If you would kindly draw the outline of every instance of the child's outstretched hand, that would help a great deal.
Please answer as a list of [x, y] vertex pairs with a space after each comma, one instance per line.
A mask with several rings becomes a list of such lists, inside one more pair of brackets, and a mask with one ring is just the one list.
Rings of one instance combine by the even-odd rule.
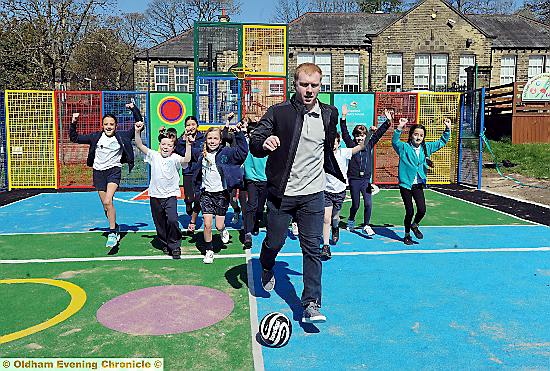
[[345, 119], [348, 113], [348, 108], [346, 104], [343, 104], [342, 107], [342, 119]]
[[227, 115], [226, 126], [230, 124], [231, 121], [235, 115], [235, 113], [233, 112], [231, 112]]
[[452, 126], [452, 123], [450, 119], [449, 118], [445, 118], [444, 121], [444, 123], [447, 129], [450, 130], [451, 130]]
[[162, 133], [164, 133], [166, 131], [166, 127], [164, 126], [160, 126], [158, 130], [159, 130], [159, 134]]
[[131, 109], [135, 107], [133, 106], [135, 106], [133, 102], [129, 102], [131, 103], [127, 103], [125, 106], [125, 107]]
[[391, 121], [390, 122], [390, 123], [393, 122], [394, 117], [395, 113], [394, 111], [389, 109], [385, 109], [384, 112], [385, 117], [386, 115], [387, 120]]
[[399, 119], [399, 123], [397, 128], [398, 130], [402, 130], [406, 125], [408, 123], [408, 119], [403, 117]]
[[76, 112], [72, 114], [72, 118], [71, 121], [72, 123], [76, 123], [79, 117], [80, 113]]
[[135, 131], [138, 133], [142, 131], [144, 127], [144, 123], [141, 121], [137, 121], [139, 122], [136, 122], [134, 126], [135, 126]]

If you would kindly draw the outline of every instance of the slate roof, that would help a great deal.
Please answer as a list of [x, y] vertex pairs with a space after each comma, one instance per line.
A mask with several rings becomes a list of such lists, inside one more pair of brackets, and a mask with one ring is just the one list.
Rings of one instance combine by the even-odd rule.
[[[375, 36], [400, 18], [405, 13], [382, 14], [360, 13], [331, 13], [309, 12], [294, 20], [288, 26], [288, 41], [291, 46], [331, 46], [340, 47], [366, 46], [365, 40], [367, 36]], [[469, 14], [464, 16], [482, 32], [492, 38], [493, 48], [550, 48], [550, 26], [533, 20], [521, 15], [479, 15]], [[149, 49], [149, 58], [155, 59], [184, 60], [194, 58], [193, 50], [194, 42], [192, 28], [177, 36]], [[147, 55], [145, 51], [136, 55], [136, 59], [146, 59]]]
[[495, 48], [550, 48], [550, 27], [541, 23], [520, 15], [478, 15], [468, 14], [466, 16], [470, 21], [487, 34], [494, 38], [491, 45]]
[[[177, 36], [165, 41], [165, 42], [159, 44], [148, 49], [149, 54], [149, 58], [154, 59], [183, 60], [189, 59], [194, 60], [194, 36], [193, 29], [185, 31]], [[147, 51], [136, 54], [136, 59], [147, 59]]]
[[329, 13], [309, 12], [296, 19], [289, 23], [288, 28], [288, 41], [290, 45], [350, 46], [366, 46], [365, 41], [366, 35], [375, 35], [399, 18], [402, 15], [398, 13], [388, 14], [354, 13]]

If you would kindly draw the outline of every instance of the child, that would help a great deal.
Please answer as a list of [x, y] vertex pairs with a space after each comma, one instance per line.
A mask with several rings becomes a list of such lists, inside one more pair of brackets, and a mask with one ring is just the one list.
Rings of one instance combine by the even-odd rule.
[[179, 227], [177, 208], [177, 197], [181, 196], [179, 185], [179, 171], [187, 166], [191, 158], [191, 147], [193, 140], [192, 136], [186, 137], [186, 156], [182, 157], [174, 152], [177, 135], [171, 131], [166, 131], [158, 135], [160, 152], [151, 150], [143, 144], [140, 134], [144, 126], [142, 122], [135, 122], [135, 135], [136, 147], [146, 156], [144, 161], [151, 165], [151, 172], [149, 192], [151, 211], [157, 234], [158, 239], [162, 245], [163, 252], [170, 255], [175, 259], [181, 259], [181, 233]]
[[373, 159], [373, 148], [390, 126], [393, 118], [393, 110], [385, 110], [392, 117], [386, 116], [386, 120], [378, 129], [374, 126], [371, 127], [372, 134], [367, 142], [367, 128], [363, 125], [356, 125], [352, 133], [355, 139], [352, 139], [346, 125], [347, 105], [342, 105], [342, 117], [340, 123], [342, 138], [348, 148], [352, 148], [359, 144], [366, 142], [364, 149], [353, 155], [350, 161], [347, 174], [352, 202], [350, 213], [348, 220], [348, 230], [352, 230], [355, 226], [355, 217], [360, 205], [360, 196], [362, 193], [364, 204], [364, 222], [363, 231], [369, 236], [376, 234], [369, 224], [372, 211], [372, 198], [371, 179]]
[[[418, 226], [425, 214], [426, 208], [423, 189], [426, 182], [426, 172], [428, 167], [431, 163], [429, 156], [443, 147], [450, 140], [450, 133], [452, 125], [450, 119], [445, 118], [444, 121], [446, 128], [441, 137], [438, 141], [425, 143], [424, 139], [426, 131], [424, 126], [419, 124], [412, 125], [410, 129], [407, 142], [400, 141], [400, 136], [404, 127], [409, 121], [405, 118], [401, 118], [399, 124], [392, 137], [392, 146], [399, 156], [398, 175], [400, 193], [404, 204], [406, 213], [404, 218], [405, 234], [403, 242], [407, 245], [412, 245], [414, 242], [410, 235], [411, 228], [417, 239], [422, 239], [423, 235]], [[414, 199], [416, 205], [417, 211], [412, 224], [411, 223], [414, 213], [412, 199]]]
[[[265, 172], [267, 157], [259, 158], [254, 156], [249, 152], [244, 164], [244, 171], [245, 185], [247, 192], [247, 201], [243, 220], [244, 228], [244, 246], [247, 250], [252, 247], [252, 234], [257, 235], [259, 232], [259, 224], [262, 218], [267, 196], [267, 180]], [[250, 133], [253, 131], [257, 123], [248, 122], [248, 128]]]
[[[247, 195], [244, 182], [233, 189], [230, 196], [230, 204], [233, 210], [233, 216], [231, 220], [231, 224], [235, 225], [239, 222], [241, 213], [244, 217], [245, 211], [245, 207], [247, 199]], [[222, 146], [228, 145], [229, 147], [235, 146], [234, 136], [235, 126], [230, 126], [231, 121], [235, 116], [234, 112], [230, 112], [227, 117], [225, 126], [222, 131]], [[248, 118], [244, 117], [237, 125], [248, 140], [247, 134]], [[243, 176], [244, 174], [244, 167], [243, 169]]]
[[[325, 261], [331, 259], [331, 254], [329, 242], [330, 231], [332, 226], [333, 243], [336, 243], [339, 238], [339, 231], [338, 227], [339, 219], [339, 213], [346, 195], [346, 190], [347, 184], [339, 180], [334, 176], [327, 174], [325, 197], [325, 209], [323, 231], [323, 244], [321, 252], [321, 259]], [[340, 136], [338, 133], [334, 145], [334, 153], [342, 174], [347, 174], [348, 168], [348, 164], [353, 155], [365, 150], [365, 141], [360, 141], [359, 144], [352, 148], [340, 148]], [[388, 121], [391, 122], [393, 118], [392, 113], [386, 109], [385, 114]], [[345, 113], [347, 113], [347, 108], [344, 104], [342, 108], [343, 118], [343, 123], [345, 126]]]
[[[69, 135], [71, 142], [90, 145], [87, 160], [87, 165], [93, 168], [93, 184], [98, 194], [109, 222], [109, 232], [106, 244], [106, 248], [114, 248], [118, 243], [120, 239], [118, 227], [116, 223], [116, 211], [113, 202], [114, 195], [120, 183], [122, 163], [128, 163], [130, 172], [134, 166], [134, 154], [132, 144], [134, 136], [134, 130], [121, 132], [117, 131], [117, 118], [111, 114], [104, 115], [102, 119], [103, 130], [85, 135], [77, 134], [77, 124], [80, 113], [73, 113], [71, 122]], [[132, 102], [125, 106], [131, 110], [135, 121], [142, 121], [143, 119], [139, 111]]]
[[[187, 228], [187, 234], [193, 234], [196, 227], [196, 221], [198, 214], [200, 211], [200, 205], [198, 195], [195, 194], [193, 184], [193, 174], [195, 169], [200, 168], [200, 164], [192, 163], [182, 170], [183, 178], [183, 183], [186, 211], [186, 212], [191, 218]], [[186, 143], [185, 137], [193, 139], [192, 150], [197, 149], [202, 149], [205, 138], [204, 134], [198, 130], [198, 119], [194, 116], [188, 116], [185, 120], [185, 133], [177, 140], [174, 152], [185, 157]]]
[[214, 257], [212, 242], [212, 226], [214, 214], [216, 228], [220, 233], [223, 244], [228, 243], [230, 238], [229, 233], [225, 228], [225, 217], [229, 204], [230, 191], [242, 182], [242, 173], [241, 166], [244, 162], [248, 152], [248, 144], [243, 133], [237, 127], [235, 135], [235, 147], [222, 146], [222, 133], [218, 127], [211, 127], [206, 132], [206, 138], [202, 151], [193, 150], [193, 161], [197, 161], [202, 166], [195, 170], [194, 179], [195, 190], [200, 192], [200, 203], [204, 221], [204, 240], [206, 244], [206, 252], [203, 261], [207, 265], [213, 263]]

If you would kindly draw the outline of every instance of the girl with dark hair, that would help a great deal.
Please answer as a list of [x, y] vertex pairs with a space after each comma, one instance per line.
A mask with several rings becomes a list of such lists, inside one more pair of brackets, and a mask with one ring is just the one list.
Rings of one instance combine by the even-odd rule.
[[[190, 217], [190, 221], [187, 228], [187, 234], [193, 234], [195, 230], [197, 217], [200, 210], [200, 204], [198, 195], [195, 194], [193, 184], [193, 174], [196, 168], [200, 168], [200, 164], [193, 162], [182, 170], [183, 179], [184, 197], [186, 208], [186, 212]], [[202, 149], [205, 138], [204, 134], [198, 130], [198, 119], [194, 116], [188, 116], [185, 120], [185, 133], [178, 138], [174, 152], [181, 156], [185, 156], [186, 150], [186, 137], [192, 138], [192, 150], [197, 149]]]
[[[417, 124], [412, 125], [410, 129], [407, 142], [400, 141], [400, 136], [404, 127], [409, 121], [405, 118], [401, 118], [392, 138], [392, 146], [399, 156], [398, 175], [400, 193], [405, 207], [405, 216], [404, 220], [405, 234], [403, 242], [407, 245], [415, 244], [410, 235], [411, 228], [417, 239], [422, 239], [423, 235], [419, 229], [419, 224], [426, 212], [426, 208], [424, 194], [423, 190], [427, 179], [427, 171], [431, 164], [429, 156], [443, 147], [449, 140], [452, 125], [450, 119], [445, 118], [444, 121], [446, 128], [439, 140], [434, 142], [425, 142], [426, 129], [423, 125]], [[416, 205], [416, 214], [414, 214], [413, 199]]]
[[[114, 195], [120, 183], [122, 163], [128, 163], [130, 172], [134, 166], [134, 154], [132, 144], [134, 136], [134, 130], [124, 131], [117, 131], [117, 118], [111, 114], [104, 115], [102, 119], [103, 130], [86, 135], [77, 133], [78, 113], [72, 113], [69, 135], [71, 142], [90, 145], [87, 160], [87, 165], [93, 168], [93, 184], [97, 191], [103, 206], [105, 214], [109, 222], [109, 232], [106, 247], [111, 248], [116, 247], [120, 239], [118, 227], [116, 223], [116, 211], [113, 202]], [[142, 115], [132, 102], [125, 106], [130, 109], [136, 122], [143, 121]]]
[[343, 104], [340, 125], [342, 134], [342, 138], [348, 148], [353, 148], [360, 144], [364, 144], [363, 149], [352, 156], [348, 166], [347, 174], [352, 203], [348, 220], [348, 230], [353, 230], [355, 227], [355, 217], [360, 205], [361, 194], [364, 202], [363, 227], [363, 232], [370, 236], [376, 234], [370, 225], [370, 221], [372, 210], [372, 189], [371, 184], [373, 157], [373, 149], [375, 145], [389, 128], [393, 119], [394, 111], [390, 109], [386, 110], [388, 116], [382, 117], [384, 120], [380, 127], [372, 126], [370, 130], [373, 134], [368, 138], [368, 129], [363, 125], [356, 125], [352, 131], [353, 139], [350, 136], [346, 124], [347, 106]]
[[214, 262], [214, 254], [212, 242], [212, 228], [214, 223], [221, 236], [222, 243], [227, 244], [231, 238], [225, 226], [225, 217], [229, 205], [230, 191], [243, 182], [241, 167], [245, 160], [248, 153], [248, 144], [244, 135], [237, 126], [235, 134], [235, 147], [222, 146], [222, 134], [219, 127], [210, 127], [206, 132], [206, 137], [202, 149], [195, 148], [192, 152], [192, 160], [201, 165], [195, 169], [193, 180], [196, 194], [200, 194], [200, 204], [204, 221], [205, 256], [203, 261], [206, 265]]

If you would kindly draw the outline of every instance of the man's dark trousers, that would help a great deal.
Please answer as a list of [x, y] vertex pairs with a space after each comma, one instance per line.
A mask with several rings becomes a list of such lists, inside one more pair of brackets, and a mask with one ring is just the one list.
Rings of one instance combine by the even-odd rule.
[[262, 267], [267, 270], [273, 269], [277, 255], [283, 246], [288, 232], [288, 227], [292, 217], [298, 224], [300, 245], [303, 256], [303, 276], [304, 288], [301, 301], [303, 306], [307, 306], [311, 301], [321, 305], [321, 287], [322, 265], [320, 257], [320, 242], [322, 235], [324, 212], [324, 191], [315, 194], [295, 196], [284, 196], [280, 199], [268, 193], [267, 203], [267, 233], [262, 245], [260, 260]]

